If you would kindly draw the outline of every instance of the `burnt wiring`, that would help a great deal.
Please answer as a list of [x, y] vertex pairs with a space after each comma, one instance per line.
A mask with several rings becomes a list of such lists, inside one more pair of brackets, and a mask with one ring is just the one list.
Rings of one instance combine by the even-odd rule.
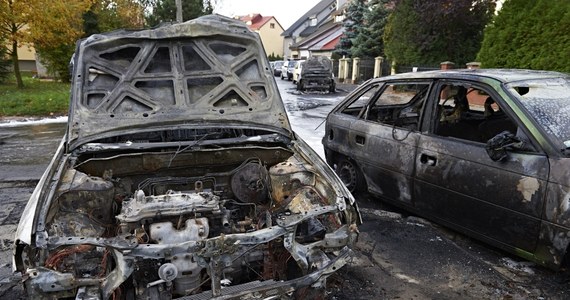
[[98, 277], [102, 278], [106, 275], [107, 269], [107, 267], [108, 257], [110, 253], [108, 250], [109, 249], [105, 249], [101, 263], [100, 270]]
[[63, 249], [56, 252], [46, 259], [44, 266], [51, 269], [57, 270], [61, 262], [67, 257], [73, 254], [86, 252], [94, 248], [95, 246], [82, 244], [83, 245], [79, 245]]
[[168, 167], [169, 169], [171, 165], [176, 156], [181, 153], [184, 152], [192, 147], [196, 146], [198, 144], [202, 141], [207, 137], [214, 135], [213, 133], [208, 133], [204, 135], [197, 140], [181, 149], [181, 144], [179, 144], [178, 148], [172, 156], [168, 163]]

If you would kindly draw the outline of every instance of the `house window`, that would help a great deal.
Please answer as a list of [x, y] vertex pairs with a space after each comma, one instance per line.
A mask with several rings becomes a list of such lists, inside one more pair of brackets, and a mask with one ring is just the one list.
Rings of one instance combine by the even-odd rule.
[[275, 29], [275, 23], [270, 23], [270, 29]]

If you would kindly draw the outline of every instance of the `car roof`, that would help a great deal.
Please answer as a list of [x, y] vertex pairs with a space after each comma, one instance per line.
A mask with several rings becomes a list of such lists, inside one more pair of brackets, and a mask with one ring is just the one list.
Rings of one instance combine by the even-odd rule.
[[375, 81], [383, 81], [401, 79], [471, 79], [490, 78], [504, 83], [534, 79], [543, 79], [564, 77], [568, 77], [568, 74], [558, 72], [520, 69], [454, 69], [452, 70], [443, 70], [419, 72], [402, 73], [400, 74], [377, 78]]

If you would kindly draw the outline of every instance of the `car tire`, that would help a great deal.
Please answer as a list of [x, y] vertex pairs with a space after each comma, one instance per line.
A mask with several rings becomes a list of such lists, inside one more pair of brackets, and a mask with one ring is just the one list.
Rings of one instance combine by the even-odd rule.
[[297, 84], [297, 90], [302, 91], [306, 90], [305, 89], [304, 85], [304, 81], [302, 80], [300, 80]]
[[336, 85], [333, 81], [332, 83], [329, 87], [329, 93], [335, 93], [336, 91]]
[[350, 192], [354, 195], [366, 191], [366, 184], [365, 179], [359, 167], [353, 161], [345, 158], [339, 160], [336, 166], [335, 171]]

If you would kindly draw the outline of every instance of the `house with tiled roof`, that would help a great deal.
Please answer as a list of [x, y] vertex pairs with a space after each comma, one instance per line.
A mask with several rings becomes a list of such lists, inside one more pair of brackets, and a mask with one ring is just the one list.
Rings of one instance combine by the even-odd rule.
[[344, 32], [344, 28], [341, 22], [335, 22], [334, 19], [330, 19], [329, 21], [321, 26], [313, 33], [295, 45], [293, 49], [298, 53], [299, 57], [303, 58], [317, 55], [331, 57], [334, 50]]
[[283, 32], [284, 42], [284, 47], [283, 51], [286, 58], [306, 58], [313, 55], [325, 55], [330, 57], [343, 32], [341, 10], [346, 4], [348, 0], [320, 0], [313, 8], [308, 11], [288, 28]]
[[257, 32], [260, 36], [267, 55], [274, 55], [283, 56], [283, 38], [282, 34], [284, 30], [274, 16], [263, 16], [260, 14], [250, 14], [245, 16], [236, 17], [247, 24], [250, 30]]

